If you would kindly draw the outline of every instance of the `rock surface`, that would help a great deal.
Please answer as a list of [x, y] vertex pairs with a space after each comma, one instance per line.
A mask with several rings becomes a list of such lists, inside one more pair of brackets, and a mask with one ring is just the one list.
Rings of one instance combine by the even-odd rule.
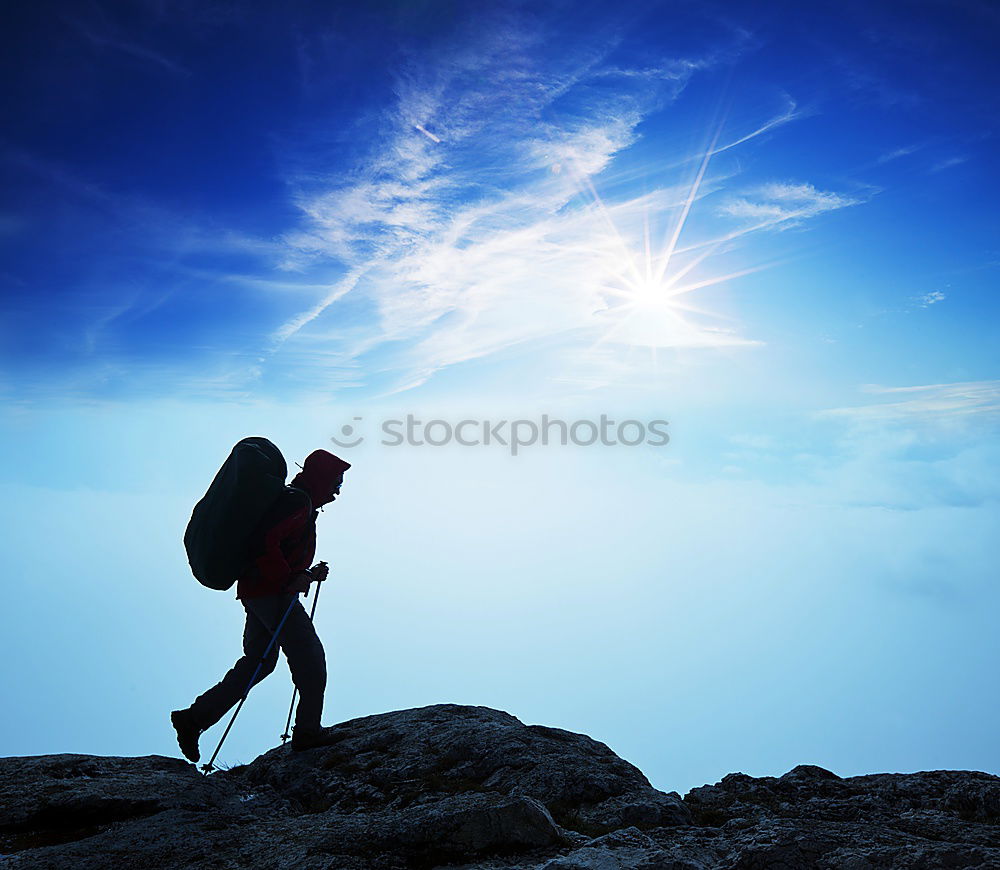
[[14, 868], [305, 868], [309, 870], [430, 870], [435, 867], [456, 870], [748, 870], [778, 868], [1000, 868], [1000, 778], [985, 773], [944, 771], [841, 778], [819, 767], [800, 766], [781, 777], [754, 778], [737, 773], [681, 797], [654, 789], [639, 770], [588, 736], [542, 726], [526, 726], [509, 714], [483, 707], [438, 705], [355, 719], [334, 727], [332, 745], [299, 753], [282, 746], [241, 767], [203, 777], [192, 764], [166, 757], [122, 758], [64, 755], [0, 759], [0, 866]]

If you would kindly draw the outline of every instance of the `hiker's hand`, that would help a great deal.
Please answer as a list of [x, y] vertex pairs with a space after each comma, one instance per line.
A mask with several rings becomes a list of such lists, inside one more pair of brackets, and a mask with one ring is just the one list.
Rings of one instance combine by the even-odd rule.
[[319, 582], [323, 582], [327, 579], [329, 571], [329, 567], [326, 563], [321, 561], [311, 568], [312, 578]]
[[299, 571], [294, 574], [286, 588], [286, 592], [303, 593], [308, 593], [310, 583], [313, 578], [307, 572]]

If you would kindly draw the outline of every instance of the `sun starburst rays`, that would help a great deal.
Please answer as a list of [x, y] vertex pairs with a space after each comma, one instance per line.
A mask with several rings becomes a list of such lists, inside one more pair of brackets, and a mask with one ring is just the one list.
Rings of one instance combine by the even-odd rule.
[[704, 155], [683, 207], [682, 211], [675, 224], [673, 232], [666, 247], [664, 256], [656, 277], [657, 282], [661, 281], [669, 266], [681, 234], [687, 221], [692, 206], [697, 196], [709, 164], [714, 149], [719, 137], [719, 131], [717, 131]]
[[684, 301], [680, 297], [756, 272], [765, 267], [759, 266], [713, 274], [709, 269], [713, 257], [728, 247], [725, 238], [682, 247], [681, 242], [690, 217], [703, 193], [707, 171], [719, 137], [717, 131], [703, 154], [694, 177], [683, 196], [674, 208], [676, 215], [668, 224], [659, 247], [654, 249], [651, 217], [647, 202], [640, 226], [631, 234], [639, 243], [634, 245], [615, 219], [620, 212], [608, 207], [586, 174], [579, 175], [580, 186], [589, 193], [591, 205], [604, 228], [605, 273], [594, 288], [608, 303], [598, 315], [605, 327], [596, 344], [616, 343], [653, 349], [671, 347], [708, 347], [744, 343], [729, 329], [705, 324], [705, 320], [732, 320], [728, 315]]

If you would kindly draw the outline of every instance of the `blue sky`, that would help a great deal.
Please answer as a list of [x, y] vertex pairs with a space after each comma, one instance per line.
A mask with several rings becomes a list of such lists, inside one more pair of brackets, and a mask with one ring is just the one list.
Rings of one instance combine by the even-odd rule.
[[[998, 369], [997, 11], [990, 3], [511, 3], [219, 4], [151, 2], [20, 5], [3, 37], [5, 125], [0, 140], [2, 478], [15, 623], [4, 639], [9, 703], [25, 711], [34, 727], [0, 726], [0, 752], [173, 753], [166, 715], [220, 676], [237, 652], [241, 608], [190, 579], [179, 540], [191, 508], [236, 439], [263, 433], [297, 461], [351, 423], [366, 441], [341, 451], [354, 464], [342, 499], [320, 518], [321, 555], [336, 567], [319, 615], [333, 670], [327, 720], [442, 701], [498, 706], [526, 719], [592, 733], [644, 769], [657, 786], [684, 790], [736, 770], [776, 774], [805, 761], [848, 773], [940, 767], [1000, 770], [993, 739], [1000, 713], [989, 692], [1000, 648], [987, 615], [996, 610]], [[383, 447], [378, 422], [411, 414], [430, 419], [669, 419], [669, 446], [530, 447], [517, 456], [489, 447]], [[244, 761], [270, 746], [288, 684], [282, 671], [257, 690], [227, 752]]]

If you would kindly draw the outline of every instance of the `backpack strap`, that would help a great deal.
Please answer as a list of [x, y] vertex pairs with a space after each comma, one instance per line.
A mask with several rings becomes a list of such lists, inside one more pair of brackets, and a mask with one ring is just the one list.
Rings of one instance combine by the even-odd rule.
[[301, 493], [305, 498], [310, 513], [314, 510], [310, 494], [304, 489], [288, 485], [287, 488], [290, 492], [297, 493]]

